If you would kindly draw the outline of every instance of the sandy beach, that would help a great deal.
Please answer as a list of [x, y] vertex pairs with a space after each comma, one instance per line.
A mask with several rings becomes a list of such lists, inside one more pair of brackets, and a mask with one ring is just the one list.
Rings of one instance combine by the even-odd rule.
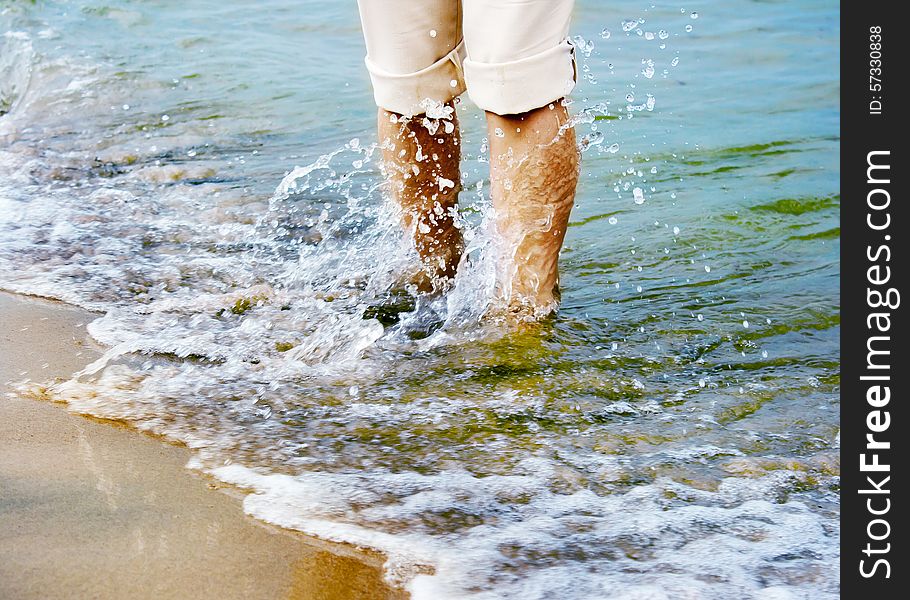
[[69, 413], [64, 406], [11, 396], [11, 382], [44, 382], [67, 377], [98, 356], [99, 350], [84, 331], [93, 314], [61, 303], [0, 293], [2, 359], [0, 363], [0, 530], [0, 597], [9, 600], [29, 598], [300, 598], [312, 599], [405, 598], [406, 593], [388, 588], [381, 576], [382, 557], [341, 545], [325, 543], [262, 523], [242, 513], [242, 493], [185, 468], [190, 451], [113, 422], [103, 422]]

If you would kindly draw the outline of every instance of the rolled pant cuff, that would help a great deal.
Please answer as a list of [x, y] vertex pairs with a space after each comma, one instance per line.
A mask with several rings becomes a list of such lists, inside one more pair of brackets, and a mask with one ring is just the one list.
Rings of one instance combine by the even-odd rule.
[[502, 63], [484, 63], [465, 59], [463, 65], [469, 96], [482, 109], [501, 115], [519, 114], [542, 107], [564, 97], [571, 92], [575, 85], [576, 76], [574, 46], [566, 40], [551, 49], [523, 59]]
[[448, 102], [464, 92], [465, 86], [462, 65], [465, 54], [463, 41], [448, 54], [426, 68], [413, 73], [403, 74], [390, 73], [377, 66], [367, 55], [365, 62], [371, 78], [376, 104], [386, 110], [408, 116], [426, 113], [428, 106], [427, 99], [433, 104]]

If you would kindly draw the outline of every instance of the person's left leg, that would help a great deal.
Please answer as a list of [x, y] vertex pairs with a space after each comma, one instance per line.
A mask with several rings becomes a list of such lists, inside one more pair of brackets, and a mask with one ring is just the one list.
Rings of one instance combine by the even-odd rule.
[[451, 116], [445, 120], [429, 119], [423, 114], [410, 118], [379, 108], [378, 119], [379, 140], [383, 155], [383, 167], [390, 195], [401, 210], [402, 224], [411, 237], [423, 263], [424, 275], [416, 283], [420, 292], [442, 291], [450, 285], [460, 260], [463, 248], [461, 231], [457, 226], [457, 201], [460, 188], [460, 134], [454, 108], [449, 102]]
[[358, 0], [367, 52], [366, 63], [373, 85], [375, 99], [378, 106], [378, 134], [389, 195], [401, 211], [401, 220], [422, 260], [425, 274], [417, 283], [421, 291], [438, 291], [447, 288], [454, 276], [462, 251], [461, 231], [456, 227], [455, 213], [460, 185], [460, 134], [452, 100], [465, 90], [462, 71], [463, 54], [461, 0]]

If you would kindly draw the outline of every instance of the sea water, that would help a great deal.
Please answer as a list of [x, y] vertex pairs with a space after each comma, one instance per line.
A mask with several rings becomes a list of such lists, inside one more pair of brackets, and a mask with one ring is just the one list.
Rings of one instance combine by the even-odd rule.
[[579, 61], [578, 86], [571, 100], [583, 162], [577, 200], [561, 259], [562, 309], [551, 321], [514, 328], [482, 317], [494, 290], [487, 173], [488, 142], [481, 114], [466, 96], [459, 106], [464, 132], [461, 213], [469, 253], [452, 291], [385, 326], [365, 313], [415, 261], [383, 197], [374, 134], [375, 118], [355, 3], [272, 0], [259, 2], [6, 1], [0, 8], [0, 288], [61, 299], [99, 312], [88, 332], [109, 350], [73, 380], [43, 387], [24, 382], [22, 391], [66, 401], [74, 411], [115, 419], [182, 441], [195, 451], [191, 466], [251, 490], [244, 508], [256, 517], [318, 536], [385, 550], [387, 577], [421, 598], [835, 598], [838, 593], [838, 244], [838, 18], [836, 4], [818, 1], [623, 3], [578, 1], [572, 35]]

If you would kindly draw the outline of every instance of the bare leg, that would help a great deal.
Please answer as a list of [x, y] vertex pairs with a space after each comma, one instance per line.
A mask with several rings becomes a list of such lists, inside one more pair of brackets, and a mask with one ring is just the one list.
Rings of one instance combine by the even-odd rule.
[[565, 236], [578, 178], [579, 158], [573, 127], [561, 131], [568, 118], [566, 108], [558, 102], [523, 114], [502, 116], [487, 112], [491, 157], [491, 185], [498, 232], [502, 237], [507, 256], [500, 279], [501, 293], [510, 310], [539, 317], [555, 310], [559, 300], [558, 256]]
[[423, 115], [407, 118], [380, 108], [378, 118], [379, 139], [383, 154], [383, 164], [391, 195], [401, 209], [402, 223], [411, 236], [423, 263], [424, 276], [417, 283], [421, 292], [446, 290], [454, 276], [463, 250], [462, 232], [455, 225], [455, 213], [460, 185], [460, 134], [453, 104], [449, 103], [452, 117], [444, 119], [428, 119]]

